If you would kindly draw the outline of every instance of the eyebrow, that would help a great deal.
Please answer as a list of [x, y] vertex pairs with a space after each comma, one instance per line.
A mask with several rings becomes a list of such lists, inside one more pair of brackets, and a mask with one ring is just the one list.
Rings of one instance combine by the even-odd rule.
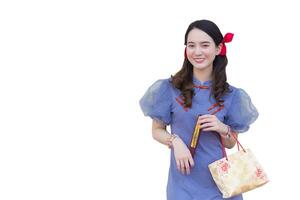
[[[211, 43], [208, 41], [204, 41], [202, 42], [199, 43], [202, 44]], [[192, 44], [196, 43], [191, 41], [189, 42], [188, 43], [188, 44]]]

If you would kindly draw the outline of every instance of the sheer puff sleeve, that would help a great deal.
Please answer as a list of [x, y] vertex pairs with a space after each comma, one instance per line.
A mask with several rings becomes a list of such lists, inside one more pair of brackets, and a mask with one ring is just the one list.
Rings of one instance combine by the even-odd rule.
[[249, 95], [242, 89], [236, 89], [227, 114], [225, 117], [225, 124], [229, 125], [232, 129], [238, 133], [242, 133], [247, 131], [252, 123], [258, 118], [259, 114], [257, 110], [254, 105], [253, 105]]
[[142, 110], [145, 116], [149, 116], [153, 119], [154, 119], [158, 120], [162, 122], [166, 125], [169, 125], [171, 122], [171, 111], [172, 101], [171, 84], [169, 80], [170, 79], [163, 79], [157, 81], [149, 87], [144, 96], [140, 99], [139, 103]]

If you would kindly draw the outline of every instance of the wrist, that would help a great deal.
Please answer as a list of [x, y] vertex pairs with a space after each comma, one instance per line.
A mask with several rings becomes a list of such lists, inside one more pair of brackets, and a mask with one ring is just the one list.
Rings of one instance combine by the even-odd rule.
[[225, 131], [222, 131], [224, 132], [220, 134], [221, 136], [222, 137], [228, 139], [232, 138], [231, 137], [231, 130], [230, 126], [226, 125], [225, 126]]
[[174, 144], [173, 146], [173, 143], [177, 138], [179, 138], [179, 136], [175, 134], [171, 134], [169, 138], [168, 139], [167, 145], [169, 148], [173, 148]]

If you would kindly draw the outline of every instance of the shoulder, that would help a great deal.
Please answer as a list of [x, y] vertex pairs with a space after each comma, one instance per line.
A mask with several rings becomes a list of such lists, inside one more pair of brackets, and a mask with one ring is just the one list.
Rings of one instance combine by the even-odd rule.
[[169, 87], [172, 85], [171, 80], [171, 78], [162, 78], [164, 79], [159, 79], [155, 81], [152, 85], [153, 86], [160, 87], [158, 86], [162, 87], [160, 86]]
[[231, 86], [232, 92], [227, 95], [227, 98], [224, 103], [227, 108], [227, 111], [225, 119], [225, 123], [230, 126], [236, 131], [240, 133], [247, 131], [249, 129], [249, 125], [255, 121], [259, 115], [259, 114], [256, 108], [252, 102], [250, 97], [246, 92], [244, 89]]
[[227, 101], [233, 98], [239, 90], [241, 88], [238, 88], [234, 86], [229, 84], [229, 91], [225, 94], [223, 98], [224, 98], [225, 101]]
[[236, 96], [246, 94], [248, 93], [242, 88], [239, 88], [235, 86], [229, 84], [229, 89], [230, 91], [225, 95], [232, 96]]
[[174, 90], [175, 88], [172, 84], [172, 79], [170, 78], [166, 78], [162, 79], [159, 79], [154, 82], [150, 87], [149, 90], [153, 91], [166, 92]]
[[228, 102], [227, 103], [231, 104], [232, 101], [236, 101], [240, 100], [244, 98], [250, 98], [246, 91], [242, 88], [239, 88], [235, 86], [231, 85], [229, 85], [229, 92], [224, 95], [224, 100]]
[[155, 81], [150, 86], [147, 90], [144, 96], [143, 95], [143, 99], [154, 99], [168, 98], [166, 97], [170, 98], [174, 92], [175, 91], [171, 81], [171, 78], [167, 78], [163, 79], [159, 79]]

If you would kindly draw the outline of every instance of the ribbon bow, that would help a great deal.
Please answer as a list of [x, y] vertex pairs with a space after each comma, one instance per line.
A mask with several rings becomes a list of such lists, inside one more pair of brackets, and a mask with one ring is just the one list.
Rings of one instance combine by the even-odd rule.
[[221, 51], [219, 55], [224, 56], [226, 55], [226, 47], [225, 43], [228, 43], [232, 41], [234, 34], [232, 33], [226, 33], [222, 41], [223, 46], [222, 47]]

